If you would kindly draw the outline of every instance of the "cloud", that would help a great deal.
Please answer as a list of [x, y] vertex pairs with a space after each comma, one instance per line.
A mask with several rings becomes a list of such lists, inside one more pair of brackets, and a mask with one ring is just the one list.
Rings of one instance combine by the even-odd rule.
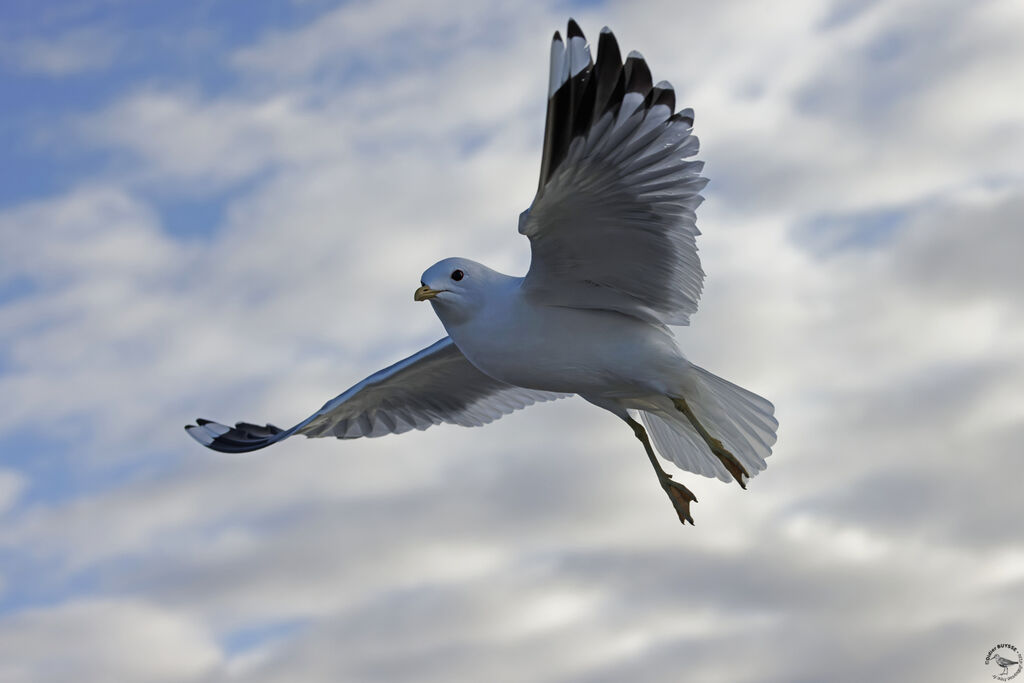
[[0, 675], [8, 681], [34, 681], [43, 678], [52, 681], [101, 680], [128, 680], [144, 682], [196, 681], [220, 662], [220, 653], [200, 627], [171, 612], [144, 603], [131, 601], [81, 600], [53, 607], [25, 611], [0, 623]]
[[[356, 380], [443, 335], [430, 311], [410, 302], [421, 271], [438, 258], [458, 253], [521, 274], [529, 248], [512, 226], [534, 189], [543, 110], [546, 40], [564, 18], [500, 3], [419, 8], [361, 2], [329, 9], [307, 25], [221, 49], [239, 79], [213, 92], [187, 71], [168, 83], [134, 82], [59, 133], [70, 148], [114, 153], [63, 192], [18, 203], [0, 212], [0, 327], [0, 393], [11, 398], [0, 420], [0, 437], [17, 446], [0, 477], [0, 551], [5, 561], [0, 617], [5, 676], [151, 680], [634, 680], [759, 681], [968, 679], [981, 674], [984, 651], [1023, 629], [1024, 549], [1012, 534], [1018, 508], [1022, 315], [1016, 227], [1024, 216], [1020, 126], [999, 76], [1020, 64], [1020, 11], [1007, 1], [957, 7], [909, 2], [771, 7], [749, 1], [696, 6], [652, 2], [581, 10], [589, 35], [608, 22], [626, 50], [639, 47], [697, 115], [712, 184], [700, 214], [702, 260], [709, 275], [700, 311], [679, 338], [692, 360], [774, 400], [781, 421], [779, 447], [748, 491], [692, 476], [698, 526], [680, 529], [633, 436], [613, 418], [576, 399], [535, 407], [480, 430], [440, 427], [395, 438], [349, 442], [295, 440], [244, 457], [209, 454], [188, 441], [180, 426], [195, 417], [296, 422]], [[208, 234], [180, 233], [167, 220], [164, 207], [198, 197], [221, 208]], [[36, 462], [44, 438], [70, 483], [60, 488]]]
[[[275, 76], [290, 79], [332, 74], [354, 80], [377, 79], [388, 72], [413, 73], [428, 64], [443, 63], [452, 58], [471, 59], [472, 53], [455, 54], [452, 47], [498, 47], [521, 37], [523, 29], [537, 20], [555, 16], [541, 7], [500, 2], [477, 3], [452, 2], [443, 13], [408, 0], [385, 3], [364, 1], [341, 5], [328, 11], [306, 26], [293, 30], [272, 32], [256, 43], [237, 50], [231, 60], [234, 67], [262, 78]], [[497, 22], [504, 29], [498, 33], [492, 30]]]
[[[1024, 64], [1024, 56], [1010, 26], [1019, 25], [1019, 12], [1006, 2], [993, 2], [967, 10], [957, 3], [875, 2], [840, 22], [829, 20], [833, 10], [824, 3], [805, 3], [782, 14], [756, 2], [719, 3], [673, 22], [673, 3], [649, 2], [616, 16], [617, 35], [628, 45], [642, 36], [645, 53], [657, 70], [673, 74], [683, 103], [695, 102], [712, 195], [724, 193], [729, 209], [753, 218], [775, 213], [791, 221], [797, 212], [854, 212], [934, 200], [958, 190], [976, 168], [988, 183], [1019, 176], [1010, 139], [1019, 139], [1020, 119], [1013, 104], [1006, 101], [1005, 70]], [[686, 34], [686, 50], [679, 49], [680, 34]]]
[[26, 483], [24, 477], [13, 471], [9, 470], [0, 470], [0, 515], [12, 507], [23, 490]]
[[111, 65], [119, 54], [121, 42], [117, 35], [95, 28], [81, 28], [66, 31], [56, 36], [25, 38], [8, 43], [0, 52], [0, 56], [10, 69], [27, 74], [36, 74], [56, 78], [62, 78], [105, 69]]
[[161, 91], [140, 91], [119, 101], [107, 110], [82, 122], [81, 135], [93, 145], [121, 148], [132, 153], [155, 182], [168, 178], [210, 190], [245, 180], [274, 164], [314, 160], [337, 153], [332, 146], [322, 144], [328, 133], [326, 117], [310, 118], [295, 99], [283, 96], [260, 101], [250, 101], [233, 98], [211, 102], [190, 91]]

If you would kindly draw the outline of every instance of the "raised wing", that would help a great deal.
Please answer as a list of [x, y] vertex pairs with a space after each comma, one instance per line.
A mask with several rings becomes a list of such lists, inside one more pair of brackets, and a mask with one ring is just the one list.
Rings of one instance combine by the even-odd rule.
[[613, 310], [658, 323], [686, 325], [697, 308], [704, 276], [697, 253], [695, 211], [703, 199], [699, 193], [708, 181], [701, 176], [702, 162], [685, 160], [698, 152], [698, 139], [692, 135], [693, 113], [689, 108], [674, 113], [675, 97], [671, 85], [663, 80], [653, 87], [649, 68], [640, 54], [632, 51], [623, 65], [615, 37], [606, 27], [600, 34], [597, 62], [593, 63], [584, 37], [575, 21], [569, 20], [566, 46], [557, 32], [552, 43], [549, 100], [539, 189], [532, 205], [520, 218], [519, 231], [531, 240], [532, 262], [523, 286], [535, 299], [552, 305]]
[[526, 389], [504, 383], [487, 376], [470, 363], [450, 338], [446, 337], [421, 351], [370, 376], [330, 401], [307, 419], [287, 430], [241, 422], [233, 428], [204, 419], [184, 428], [192, 437], [208, 448], [224, 452], [244, 452], [260, 449], [298, 433], [311, 437], [332, 436], [345, 439], [403, 433], [412, 429], [422, 430], [442, 422], [466, 426], [481, 426], [532, 403], [560, 398], [567, 395]]

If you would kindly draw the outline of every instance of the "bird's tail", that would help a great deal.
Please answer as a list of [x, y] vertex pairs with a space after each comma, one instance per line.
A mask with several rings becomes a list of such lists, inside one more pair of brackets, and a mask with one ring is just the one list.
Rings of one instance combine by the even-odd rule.
[[[710, 436], [719, 440], [751, 477], [767, 467], [765, 459], [771, 454], [778, 426], [772, 403], [695, 365], [688, 367], [687, 392], [675, 399], [684, 399], [697, 421]], [[666, 404], [666, 409], [655, 411], [641, 411], [642, 420], [660, 454], [684, 470], [727, 481], [734, 478], [694, 426], [690, 418], [674, 405], [669, 410]]]

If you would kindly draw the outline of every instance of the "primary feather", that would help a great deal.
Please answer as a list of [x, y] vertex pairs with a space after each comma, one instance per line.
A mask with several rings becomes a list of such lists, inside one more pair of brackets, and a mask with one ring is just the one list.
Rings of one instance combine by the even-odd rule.
[[653, 86], [650, 71], [641, 54], [632, 51], [623, 64], [615, 36], [606, 28], [601, 33], [596, 64], [575, 23], [570, 21], [567, 46], [556, 32], [552, 45], [551, 82], [539, 188], [532, 205], [521, 218], [519, 231], [531, 240], [532, 262], [523, 287], [538, 299], [556, 305], [619, 311], [655, 323], [685, 325], [697, 308], [704, 276], [697, 253], [695, 210], [703, 200], [699, 193], [708, 181], [700, 175], [703, 162], [687, 160], [698, 152], [699, 142], [692, 134], [693, 112], [688, 108], [676, 113], [673, 87], [664, 80]]

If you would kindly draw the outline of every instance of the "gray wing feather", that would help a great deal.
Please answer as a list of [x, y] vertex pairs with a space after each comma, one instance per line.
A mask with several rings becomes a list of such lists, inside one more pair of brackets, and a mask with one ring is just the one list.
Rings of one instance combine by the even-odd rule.
[[[657, 323], [686, 325], [697, 308], [704, 278], [696, 248], [696, 209], [703, 200], [699, 193], [708, 181], [700, 175], [704, 163], [688, 159], [698, 152], [699, 142], [692, 134], [693, 112], [689, 108], [673, 113], [675, 99], [671, 85], [664, 81], [652, 86], [649, 71], [641, 55], [633, 51], [622, 64], [614, 37], [604, 29], [597, 64], [590, 64], [588, 48], [584, 70], [552, 84], [540, 187], [531, 207], [520, 219], [519, 231], [531, 240], [532, 262], [523, 287], [536, 300], [553, 305], [614, 310]], [[552, 75], [557, 72], [555, 61], [564, 60], [557, 37], [553, 44]]]
[[526, 389], [501, 382], [484, 374], [469, 362], [450, 338], [445, 337], [429, 347], [370, 376], [330, 401], [308, 418], [288, 430], [282, 430], [271, 425], [261, 426], [240, 422], [233, 428], [203, 419], [185, 428], [189, 434], [208, 448], [225, 452], [244, 452], [262, 448], [296, 434], [317, 437], [332, 436], [345, 439], [399, 434], [414, 429], [423, 430], [435, 424], [448, 423], [469, 427], [484, 425], [514, 411], [540, 401], [553, 400], [567, 395]]

